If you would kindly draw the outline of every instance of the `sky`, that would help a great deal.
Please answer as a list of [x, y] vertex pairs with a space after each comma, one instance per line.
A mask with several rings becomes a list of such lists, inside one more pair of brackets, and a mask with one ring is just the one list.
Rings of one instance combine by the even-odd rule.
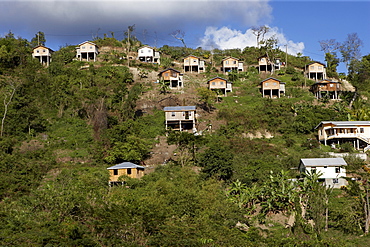
[[[256, 46], [256, 37], [253, 33], [251, 28], [265, 25], [269, 27], [269, 32], [264, 37], [268, 38], [273, 36], [278, 39], [278, 44], [281, 49], [293, 55], [300, 53], [316, 61], [325, 62], [324, 53], [321, 49], [319, 41], [333, 39], [339, 42], [344, 42], [348, 34], [356, 33], [363, 42], [361, 49], [361, 55], [370, 55], [370, 0], [328, 0], [324, 1], [316, 0], [307, 1], [299, 0], [291, 1], [281, 0], [149, 0], [37, 0], [0, 0], [0, 37], [4, 37], [9, 31], [20, 37], [31, 40], [38, 31], [45, 32], [46, 46], [54, 50], [67, 45], [75, 45], [94, 38], [114, 35], [115, 39], [122, 40], [125, 32], [129, 26], [135, 25], [134, 35], [143, 43], [158, 48], [164, 45], [175, 46], [182, 46], [182, 43], [170, 34], [179, 29], [182, 33], [187, 47], [209, 49], [217, 48], [222, 49], [238, 48], [243, 49], [248, 46]], [[341, 64], [338, 68], [338, 72], [346, 72], [345, 65]]]

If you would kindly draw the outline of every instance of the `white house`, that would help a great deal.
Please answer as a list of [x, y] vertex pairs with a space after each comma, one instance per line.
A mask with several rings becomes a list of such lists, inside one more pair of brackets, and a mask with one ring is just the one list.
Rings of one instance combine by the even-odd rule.
[[160, 54], [159, 52], [154, 50], [155, 49], [149, 46], [144, 46], [138, 49], [138, 60], [142, 61], [143, 62], [151, 63], [160, 64]]
[[195, 128], [196, 120], [196, 106], [168, 106], [170, 107], [165, 107], [164, 106], [166, 130], [167, 128], [171, 128], [174, 130], [191, 130]]
[[355, 149], [364, 149], [366, 152], [370, 147], [370, 121], [321, 121], [319, 125], [314, 128], [318, 130], [318, 140], [325, 145], [340, 144], [348, 142], [352, 144]]
[[346, 177], [346, 168], [347, 164], [343, 158], [310, 158], [306, 159], [300, 159], [300, 163], [298, 168], [301, 173], [312, 172], [320, 173], [319, 180], [324, 183], [327, 187], [338, 188], [342, 186], [347, 186], [347, 181], [343, 178]]

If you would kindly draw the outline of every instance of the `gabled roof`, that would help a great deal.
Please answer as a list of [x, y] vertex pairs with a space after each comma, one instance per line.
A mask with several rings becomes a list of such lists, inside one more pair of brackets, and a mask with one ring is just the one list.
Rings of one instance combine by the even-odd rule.
[[114, 166], [107, 168], [108, 170], [117, 169], [121, 169], [136, 168], [140, 168], [145, 169], [145, 167], [138, 165], [135, 164], [130, 162], [125, 162], [118, 164]]
[[339, 127], [347, 127], [360, 126], [369, 125], [370, 127], [370, 121], [323, 121], [319, 123], [315, 128], [316, 129], [320, 126], [324, 124], [332, 124]]
[[141, 47], [137, 49], [139, 50], [145, 48], [149, 48], [154, 50], [154, 48], [148, 45], [143, 45], [145, 46], [141, 46]]
[[82, 45], [87, 43], [95, 46], [98, 47], [95, 43], [89, 41], [85, 41], [83, 42], [79, 44], [78, 43], [78, 47]]
[[[213, 78], [208, 80], [207, 83], [208, 83], [213, 80], [216, 79], [220, 79], [225, 81], [228, 82], [226, 79], [219, 77], [215, 77]], [[230, 83], [231, 83], [231, 82], [230, 81]]]
[[222, 61], [226, 60], [232, 58], [230, 59], [235, 59], [235, 60], [239, 61], [240, 59], [229, 56], [229, 57], [224, 58]]
[[194, 55], [189, 55], [184, 58], [185, 59], [189, 57], [196, 57], [194, 58], [200, 59], [200, 58]]
[[346, 161], [342, 158], [308, 158], [306, 159], [301, 159], [301, 164], [302, 164], [306, 167], [313, 167], [334, 166], [347, 166], [347, 165]]
[[175, 69], [171, 68], [166, 68], [168, 69], [165, 69], [159, 72], [159, 75], [166, 71], [171, 70], [173, 71], [181, 74], [181, 72]]
[[266, 81], [271, 79], [277, 81], [281, 84], [285, 84], [287, 83], [283, 82], [282, 81], [272, 77], [270, 77], [260, 82], [260, 84], [261, 84]]
[[306, 65], [307, 68], [310, 64], [311, 65], [315, 63], [318, 63], [324, 66], [325, 67], [327, 66], [323, 63], [316, 61], [314, 61]]
[[34, 50], [38, 48], [43, 48], [47, 49], [52, 52], [54, 52], [52, 49], [42, 45], [40, 45], [33, 48], [33, 50]]
[[196, 110], [196, 106], [171, 106], [167, 107], [163, 107], [165, 108], [162, 110], [167, 111], [194, 111]]

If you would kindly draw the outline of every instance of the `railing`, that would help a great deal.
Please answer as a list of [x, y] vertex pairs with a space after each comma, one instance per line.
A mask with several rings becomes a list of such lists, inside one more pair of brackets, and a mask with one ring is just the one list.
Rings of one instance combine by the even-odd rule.
[[370, 144], [370, 138], [366, 137], [363, 135], [355, 133], [338, 133], [333, 135], [327, 136], [327, 140], [337, 138], [356, 138], [360, 139], [369, 144]]

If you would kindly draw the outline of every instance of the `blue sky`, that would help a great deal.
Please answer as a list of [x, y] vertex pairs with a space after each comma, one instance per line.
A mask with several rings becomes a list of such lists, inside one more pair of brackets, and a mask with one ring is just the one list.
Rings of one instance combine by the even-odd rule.
[[[136, 25], [135, 35], [144, 43], [154, 46], [160, 47], [164, 45], [181, 46], [181, 42], [173, 38], [170, 34], [177, 29], [185, 32], [184, 38], [187, 46], [195, 48], [200, 46], [206, 49], [217, 48], [223, 49], [230, 48], [242, 48], [256, 45], [256, 39], [251, 31], [252, 27], [266, 25], [270, 27], [270, 31], [267, 37], [275, 35], [278, 39], [281, 46], [288, 45], [288, 52], [292, 54], [301, 53], [324, 63], [324, 55], [320, 48], [319, 40], [335, 39], [339, 42], [343, 42], [349, 33], [357, 33], [364, 45], [361, 49], [362, 55], [370, 54], [370, 0], [347, 1], [337, 0], [318, 1], [250, 0], [188, 0], [184, 1], [170, 0], [117, 0], [113, 1], [95, 0], [0, 0], [0, 36], [4, 36], [10, 30], [17, 36], [31, 40], [39, 30], [46, 34], [46, 45], [55, 50], [66, 45], [76, 45], [86, 40], [91, 40], [95, 36], [103, 37], [104, 33], [109, 36], [112, 31], [117, 39], [123, 39], [123, 33], [129, 25]], [[346, 72], [343, 63], [339, 68], [339, 72]]]

